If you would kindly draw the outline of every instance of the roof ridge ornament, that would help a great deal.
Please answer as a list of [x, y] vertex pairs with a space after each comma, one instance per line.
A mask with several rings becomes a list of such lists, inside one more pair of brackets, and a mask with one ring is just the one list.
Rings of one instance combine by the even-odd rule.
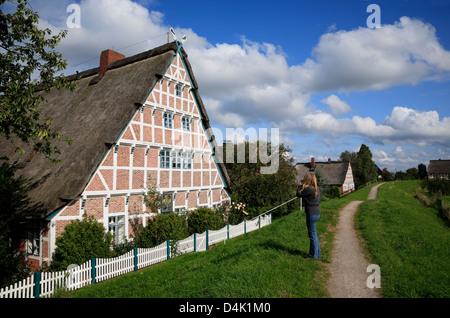
[[170, 27], [169, 33], [170, 33], [178, 48], [178, 52], [180, 50], [184, 43], [187, 39], [187, 36], [185, 35], [182, 36], [181, 42], [177, 40], [177, 38], [174, 30], [173, 27]]

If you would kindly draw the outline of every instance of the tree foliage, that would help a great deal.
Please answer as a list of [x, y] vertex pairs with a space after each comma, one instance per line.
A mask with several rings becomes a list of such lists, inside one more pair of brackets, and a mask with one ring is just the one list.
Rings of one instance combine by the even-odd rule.
[[30, 182], [21, 176], [15, 177], [15, 168], [9, 164], [7, 160], [2, 160], [0, 167], [0, 286], [11, 284], [27, 276], [29, 271], [21, 256], [17, 253], [20, 247], [20, 233], [24, 232], [22, 219], [26, 216], [30, 218], [39, 213], [40, 206], [31, 204], [30, 200], [26, 194], [30, 186]]
[[56, 240], [56, 248], [52, 258], [51, 268], [54, 270], [65, 270], [69, 264], [76, 264], [80, 265], [92, 258], [106, 258], [112, 256], [111, 245], [112, 245], [113, 235], [105, 230], [103, 224], [98, 222], [93, 216], [87, 216], [85, 214], [82, 220], [76, 220], [66, 226], [64, 232]]
[[169, 239], [175, 241], [183, 239], [188, 236], [188, 230], [186, 217], [172, 213], [167, 214], [159, 214], [148, 220], [147, 226], [141, 226], [138, 231], [135, 241], [136, 246], [142, 248], [150, 248], [158, 245]]
[[[257, 157], [255, 164], [249, 161], [251, 149], [259, 150], [263, 141], [256, 142], [256, 147], [248, 142], [237, 145], [233, 145], [234, 155], [234, 159], [231, 163], [226, 154], [226, 147], [224, 147], [224, 158], [227, 158], [225, 165], [231, 180], [232, 199], [236, 203], [242, 203], [246, 205], [248, 211], [254, 214], [261, 212], [289, 200], [295, 196], [297, 187], [296, 176], [296, 171], [293, 163], [293, 159], [289, 154], [292, 150], [283, 144], [279, 145], [275, 155], [278, 157], [278, 168], [275, 173], [269, 174], [261, 174], [261, 167], [266, 166], [261, 161], [260, 156], [252, 155]], [[274, 211], [275, 216], [287, 213], [294, 207], [295, 201], [292, 202]], [[245, 151], [245, 162], [239, 163], [237, 159], [238, 151]], [[266, 149], [271, 149], [271, 145], [268, 143]]]
[[340, 160], [343, 161], [349, 161], [352, 167], [353, 175], [356, 186], [356, 188], [363, 186], [369, 182], [377, 179], [378, 173], [378, 169], [375, 163], [372, 159], [372, 154], [368, 146], [363, 143], [357, 153], [353, 152], [345, 151], [341, 153]]
[[[58, 162], [53, 156], [61, 152], [54, 144], [54, 140], [60, 138], [60, 134], [51, 128], [52, 121], [51, 117], [42, 117], [38, 106], [46, 100], [39, 92], [49, 92], [51, 88], [62, 89], [67, 88], [72, 90], [76, 87], [76, 82], [71, 82], [62, 75], [56, 74], [65, 69], [67, 65], [61, 54], [55, 51], [58, 44], [68, 31], [62, 31], [56, 35], [51, 35], [51, 29], [42, 29], [38, 27], [39, 16], [31, 8], [26, 0], [17, 0], [17, 2], [7, 1], [16, 4], [16, 11], [12, 13], [5, 13], [0, 8], [0, 64], [2, 75], [0, 79], [0, 135], [9, 140], [15, 145], [17, 151], [23, 153], [24, 149], [18, 146], [13, 137], [17, 137], [26, 144], [32, 143], [34, 151], [42, 153], [53, 162]], [[4, 4], [7, 0], [0, 0], [0, 5]], [[71, 140], [65, 139], [70, 144]]]

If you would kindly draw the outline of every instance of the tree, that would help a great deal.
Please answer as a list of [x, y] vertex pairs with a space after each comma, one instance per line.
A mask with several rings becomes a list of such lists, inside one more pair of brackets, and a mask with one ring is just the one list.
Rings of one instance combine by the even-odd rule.
[[357, 188], [364, 185], [369, 182], [377, 179], [378, 171], [377, 167], [372, 159], [372, 154], [368, 146], [363, 143], [357, 153], [351, 153], [348, 151], [343, 152], [340, 157], [341, 161], [350, 161], [352, 168], [354, 178]]
[[[0, 63], [2, 75], [0, 79], [0, 136], [10, 140], [20, 154], [24, 152], [23, 146], [18, 146], [15, 142], [14, 136], [19, 138], [25, 144], [32, 144], [34, 151], [42, 153], [54, 163], [58, 162], [53, 156], [60, 153], [58, 147], [53, 144], [54, 140], [60, 138], [60, 134], [51, 129], [52, 119], [48, 117], [42, 118], [38, 106], [46, 100], [39, 92], [47, 92], [52, 88], [73, 90], [77, 82], [71, 82], [62, 75], [56, 74], [66, 68], [67, 62], [63, 59], [61, 54], [55, 51], [57, 45], [66, 34], [66, 30], [52, 36], [50, 29], [38, 29], [39, 15], [33, 12], [26, 0], [17, 0], [16, 12], [12, 13], [5, 13], [0, 9]], [[0, 0], [1, 6], [8, 0]], [[70, 144], [72, 142], [66, 138], [66, 142]]]
[[422, 163], [421, 162], [418, 166], [418, 174], [420, 179], [422, 180], [426, 178], [427, 176], [427, 171], [426, 166]]
[[100, 223], [92, 216], [88, 216], [85, 214], [82, 220], [76, 220], [66, 226], [64, 231], [61, 236], [56, 239], [57, 248], [56, 248], [52, 258], [51, 268], [54, 270], [65, 270], [69, 264], [76, 264], [80, 265], [92, 258], [106, 258], [112, 256], [111, 246], [113, 238], [113, 235], [105, 230], [104, 226]]
[[419, 179], [419, 173], [417, 168], [413, 167], [414, 168], [410, 168], [406, 170], [407, 178], [409, 180]]
[[[227, 158], [225, 165], [231, 181], [231, 190], [234, 203], [242, 203], [247, 206], [246, 210], [252, 216], [286, 201], [294, 197], [297, 189], [296, 172], [293, 162], [293, 158], [289, 154], [292, 150], [283, 144], [278, 145], [277, 155], [273, 156], [278, 158], [278, 168], [276, 172], [271, 174], [260, 174], [261, 167], [264, 166], [259, 157], [255, 155], [256, 162], [250, 162], [250, 149], [259, 150], [264, 141], [259, 141], [255, 143], [257, 144], [246, 142], [237, 145], [233, 145], [234, 159], [231, 163], [227, 156], [226, 151], [226, 147], [224, 147], [224, 154], [223, 158]], [[295, 202], [292, 202], [274, 211], [275, 216], [284, 214], [293, 209]], [[238, 164], [237, 157], [239, 149], [245, 150], [245, 155], [246, 161]], [[266, 143], [267, 149], [271, 149], [270, 143]]]
[[40, 215], [40, 206], [31, 204], [30, 200], [26, 194], [31, 184], [28, 180], [20, 176], [15, 177], [15, 167], [10, 165], [6, 160], [2, 160], [0, 167], [0, 287], [11, 284], [28, 276], [29, 271], [21, 256], [18, 253], [22, 237], [20, 236], [24, 231], [23, 226], [24, 222], [22, 222], [26, 216], [30, 218]]

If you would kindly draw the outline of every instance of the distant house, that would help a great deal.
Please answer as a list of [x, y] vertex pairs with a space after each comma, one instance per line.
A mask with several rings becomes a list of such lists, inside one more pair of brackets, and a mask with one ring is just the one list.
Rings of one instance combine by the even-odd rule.
[[[183, 212], [202, 206], [213, 208], [230, 202], [229, 179], [224, 165], [215, 159], [215, 139], [211, 132], [209, 119], [198, 90], [198, 86], [186, 53], [180, 43], [173, 42], [130, 57], [108, 50], [102, 52], [99, 67], [70, 76], [70, 80], [80, 80], [74, 92], [53, 89], [44, 95], [48, 102], [39, 106], [43, 116], [53, 117], [53, 128], [63, 136], [74, 140], [71, 146], [58, 143], [62, 153], [55, 159], [62, 159], [62, 164], [53, 164], [41, 154], [35, 154], [28, 148], [24, 156], [18, 155], [9, 141], [0, 138], [0, 156], [5, 155], [19, 168], [17, 174], [34, 180], [33, 189], [28, 193], [31, 200], [42, 207], [42, 212], [38, 218], [26, 221], [29, 225], [27, 231], [19, 238], [23, 245], [22, 253], [30, 264], [38, 267], [50, 261], [56, 246], [56, 238], [63, 233], [66, 225], [82, 218], [84, 214], [92, 215], [109, 231], [114, 234], [117, 244], [135, 237], [137, 226], [146, 224], [148, 219], [159, 213]], [[155, 188], [162, 195], [162, 208], [151, 212], [144, 202], [144, 195], [149, 188]]]
[[354, 179], [350, 162], [332, 161], [329, 158], [327, 162], [316, 162], [315, 158], [311, 158], [311, 161], [306, 163], [297, 163], [295, 167], [297, 171], [297, 180], [298, 182], [304, 178], [305, 173], [311, 171], [313, 172], [318, 171], [324, 179], [324, 184], [329, 187], [336, 186], [340, 188], [342, 194], [346, 194], [354, 191], [355, 189]]
[[449, 180], [450, 178], [450, 160], [444, 160], [438, 159], [440, 160], [430, 160], [430, 162], [428, 168], [428, 178], [433, 179], [444, 179]]

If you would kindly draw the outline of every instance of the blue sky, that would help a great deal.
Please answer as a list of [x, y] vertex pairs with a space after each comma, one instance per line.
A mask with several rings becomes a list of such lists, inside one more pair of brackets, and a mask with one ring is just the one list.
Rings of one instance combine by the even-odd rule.
[[[60, 43], [60, 50], [68, 61], [67, 74], [97, 66], [100, 52], [109, 48], [129, 56], [162, 44], [166, 41], [168, 28], [173, 26], [178, 36], [187, 35], [185, 46], [200, 88], [200, 92], [213, 126], [225, 132], [225, 128], [279, 128], [280, 140], [292, 148], [292, 154], [298, 162], [308, 161], [312, 155], [318, 161], [329, 159], [337, 160], [343, 150], [356, 151], [362, 143], [368, 145], [378, 166], [393, 171], [404, 170], [422, 163], [428, 165], [430, 159], [450, 159], [450, 0], [414, 0], [366, 1], [360, 0], [274, 1], [233, 0], [225, 1], [100, 0], [62, 1], [39, 0], [31, 2], [34, 9], [40, 13], [42, 25], [54, 30], [67, 29], [68, 5], [76, 2], [80, 7], [80, 28], [70, 28], [67, 37]], [[377, 4], [380, 9], [381, 28], [369, 29], [365, 21], [373, 13], [365, 11], [370, 4]]]

